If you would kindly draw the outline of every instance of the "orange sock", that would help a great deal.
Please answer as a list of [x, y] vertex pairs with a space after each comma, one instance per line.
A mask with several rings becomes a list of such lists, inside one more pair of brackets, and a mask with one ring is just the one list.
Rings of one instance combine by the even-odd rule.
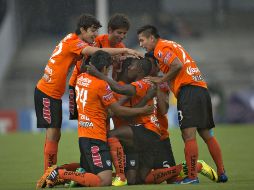
[[97, 175], [90, 173], [83, 173], [71, 171], [67, 171], [64, 169], [60, 169], [58, 170], [59, 174], [59, 177], [62, 179], [68, 180], [72, 180], [82, 185], [82, 186], [91, 187], [96, 187], [100, 186], [101, 181], [99, 177]]
[[78, 163], [68, 163], [70, 164], [65, 164], [60, 166], [59, 168], [64, 169], [68, 171], [76, 171], [76, 169], [80, 167], [80, 164]]
[[206, 143], [208, 147], [210, 153], [217, 167], [217, 171], [219, 175], [223, 173], [224, 173], [224, 167], [223, 162], [222, 155], [221, 151], [220, 146], [215, 137], [211, 137], [207, 142], [206, 140]]
[[159, 184], [163, 182], [164, 181], [174, 178], [179, 175], [179, 174], [182, 169], [182, 164], [179, 164], [179, 165], [168, 168], [158, 169], [151, 171], [147, 176], [145, 180], [145, 183], [148, 184]]
[[52, 141], [46, 140], [44, 148], [44, 171], [49, 167], [57, 163], [57, 158], [58, 146], [58, 142], [56, 141]]
[[196, 140], [197, 139], [193, 139], [185, 141], [185, 147], [184, 152], [185, 150], [185, 156], [186, 162], [188, 169], [188, 178], [193, 179], [197, 178], [197, 169], [198, 151], [198, 146]]
[[122, 181], [126, 179], [124, 172], [124, 153], [123, 148], [119, 141], [116, 137], [111, 137], [109, 138], [108, 139], [108, 144], [110, 148], [110, 152], [112, 157], [113, 163], [116, 171], [116, 175], [120, 177]]

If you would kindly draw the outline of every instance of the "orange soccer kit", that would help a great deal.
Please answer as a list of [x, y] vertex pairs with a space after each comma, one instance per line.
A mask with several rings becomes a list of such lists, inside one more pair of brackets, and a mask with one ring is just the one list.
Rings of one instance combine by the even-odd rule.
[[[107, 112], [106, 110], [108, 106], [116, 102], [112, 92], [108, 84], [104, 81], [97, 78], [86, 73], [83, 73], [78, 76], [75, 91], [76, 89], [76, 96], [78, 112], [78, 138], [86, 137], [85, 138], [100, 140], [106, 142], [107, 142], [107, 131], [106, 126]], [[101, 179], [96, 175], [92, 173], [86, 172], [82, 174], [75, 172], [71, 171], [67, 171], [63, 169], [58, 169], [59, 177], [63, 179], [73, 180], [84, 186], [91, 186], [93, 187], [101, 185]], [[96, 152], [97, 156], [92, 156], [95, 165], [99, 163], [102, 156]], [[91, 154], [95, 154], [91, 148]]]
[[[71, 33], [66, 36], [56, 47], [48, 62], [44, 71], [44, 74], [37, 84], [37, 89], [43, 93], [56, 100], [60, 100], [65, 90], [67, 74], [70, 67], [76, 64], [76, 62], [82, 58], [81, 52], [83, 48], [89, 45], [84, 42], [75, 34]], [[52, 141], [46, 140], [44, 148], [44, 171], [50, 166], [56, 164], [57, 158], [58, 141]], [[52, 116], [49, 109], [43, 109], [43, 117], [45, 113], [47, 117], [46, 119], [49, 124], [53, 125]], [[47, 102], [43, 102], [44, 106], [51, 106], [49, 99]], [[57, 120], [61, 120], [61, 118], [57, 118]], [[57, 127], [56, 125], [51, 127]]]
[[[202, 76], [202, 75], [195, 62], [191, 57], [184, 49], [183, 47], [175, 42], [162, 39], [159, 39], [154, 50], [154, 54], [155, 58], [159, 61], [159, 66], [161, 71], [165, 74], [170, 70], [170, 65], [177, 57], [183, 65], [183, 67], [177, 75], [170, 82], [170, 87], [172, 92], [174, 93], [175, 97], [177, 97], [181, 87], [188, 85], [197, 86], [207, 88], [207, 85]], [[219, 145], [216, 140], [215, 137], [211, 137], [206, 143], [211, 154], [215, 162], [218, 169], [218, 173], [220, 174], [224, 172], [223, 162], [222, 160], [221, 151]], [[192, 139], [185, 142], [185, 155], [188, 168], [196, 168], [191, 166], [192, 158], [197, 159], [198, 155], [198, 148], [197, 144], [196, 139]], [[197, 177], [197, 170], [189, 173], [188, 177], [192, 179]]]

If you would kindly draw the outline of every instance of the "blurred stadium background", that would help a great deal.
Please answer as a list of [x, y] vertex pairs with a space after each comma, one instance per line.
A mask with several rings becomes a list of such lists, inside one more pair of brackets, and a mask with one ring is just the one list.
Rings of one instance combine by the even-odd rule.
[[[132, 1], [128, 0], [49, 0], [0, 0], [0, 128], [0, 133], [12, 132], [17, 130], [26, 131], [36, 131], [36, 121], [33, 109], [33, 94], [35, 85], [42, 74], [47, 61], [51, 53], [60, 39], [68, 33], [74, 30], [77, 16], [83, 13], [89, 13], [97, 16], [103, 26], [99, 33], [107, 32], [107, 20], [114, 13], [125, 13], [130, 19], [132, 25], [125, 42], [128, 47], [138, 49], [136, 30], [139, 26], [149, 23], [157, 26], [162, 37], [176, 41], [183, 45], [190, 53], [197, 62], [207, 81], [212, 95], [216, 123], [254, 123], [254, 68], [253, 64], [254, 56], [254, 0], [248, 0], [241, 1], [237, 0], [147, 0]], [[63, 99], [64, 107], [63, 128], [76, 128], [76, 123], [68, 121], [68, 104], [67, 95]], [[171, 128], [177, 125], [175, 103], [174, 99], [170, 98], [172, 104], [169, 114]]]

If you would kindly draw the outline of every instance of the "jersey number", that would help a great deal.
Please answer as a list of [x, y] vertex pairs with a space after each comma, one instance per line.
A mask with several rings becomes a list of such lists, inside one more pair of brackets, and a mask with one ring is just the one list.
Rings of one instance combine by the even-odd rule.
[[49, 62], [55, 63], [54, 57], [60, 54], [62, 50], [62, 47], [63, 45], [61, 41], [56, 47], [52, 55], [49, 60], [51, 61]]
[[86, 104], [87, 99], [88, 91], [83, 89], [82, 87], [80, 91], [80, 89], [77, 85], [75, 88], [76, 92], [76, 98], [77, 106], [79, 105], [78, 103], [79, 101], [82, 105], [82, 106], [83, 111]]

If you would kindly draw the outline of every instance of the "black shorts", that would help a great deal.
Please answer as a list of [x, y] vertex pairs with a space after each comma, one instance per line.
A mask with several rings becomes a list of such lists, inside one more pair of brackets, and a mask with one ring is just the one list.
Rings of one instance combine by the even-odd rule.
[[77, 120], [78, 118], [78, 112], [77, 108], [76, 99], [75, 87], [69, 85], [69, 119], [72, 120]]
[[81, 155], [80, 159], [80, 163], [81, 167], [85, 169], [88, 172], [95, 174], [97, 174], [103, 171], [108, 170], [112, 170], [112, 161], [110, 153], [109, 148], [106, 142], [100, 140], [82, 137], [80, 137], [79, 140], [79, 146]]
[[158, 152], [157, 148], [157, 144], [160, 140], [160, 136], [154, 132], [146, 128], [142, 125], [133, 125], [135, 126], [130, 126], [133, 132], [134, 138], [134, 150], [138, 152], [139, 154], [139, 167], [150, 168], [152, 169], [154, 165], [156, 156], [157, 156]]
[[124, 147], [125, 159], [125, 172], [129, 170], [138, 170], [139, 164], [139, 157], [138, 152], [134, 151], [133, 149]]
[[213, 119], [213, 117], [211, 99], [209, 93], [207, 89], [202, 87], [190, 85], [188, 85], [181, 87], [181, 88], [177, 98], [177, 103], [178, 115], [179, 125], [181, 129], [193, 127], [195, 127], [198, 129], [203, 128], [207, 128], [209, 129], [215, 127]]
[[154, 169], [164, 168], [168, 168], [174, 166], [175, 166], [175, 161], [171, 145], [170, 140], [169, 138], [163, 140], [158, 142], [157, 147], [158, 145], [157, 149], [159, 150], [155, 160], [155, 164], [153, 168]]
[[35, 109], [37, 120], [37, 128], [61, 128], [62, 120], [62, 100], [56, 99], [53, 98], [49, 96], [42, 92], [36, 87], [35, 89], [34, 96]]

